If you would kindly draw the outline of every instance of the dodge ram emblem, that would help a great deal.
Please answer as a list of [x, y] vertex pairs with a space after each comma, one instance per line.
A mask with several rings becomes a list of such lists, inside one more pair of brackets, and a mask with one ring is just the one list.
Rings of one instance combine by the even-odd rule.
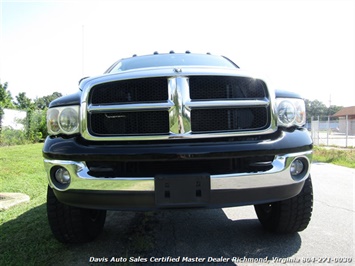
[[175, 68], [172, 70], [176, 73], [181, 73], [182, 71], [182, 69], [180, 68]]

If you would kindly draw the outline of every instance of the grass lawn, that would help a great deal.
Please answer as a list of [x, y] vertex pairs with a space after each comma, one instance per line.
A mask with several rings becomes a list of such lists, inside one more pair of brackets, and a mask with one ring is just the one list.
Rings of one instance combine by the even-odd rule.
[[352, 168], [355, 168], [355, 149], [346, 149], [328, 148], [316, 146], [313, 150], [314, 152], [313, 161], [315, 161], [329, 163]]
[[0, 192], [20, 192], [29, 195], [31, 199], [29, 203], [25, 203], [12, 208], [6, 211], [0, 212], [0, 265], [48, 265], [53, 258], [63, 249], [63, 245], [59, 243], [53, 238], [48, 225], [46, 213], [46, 194], [47, 182], [44, 170], [41, 150], [43, 144], [36, 144], [32, 145], [28, 145], [4, 147], [0, 147]]

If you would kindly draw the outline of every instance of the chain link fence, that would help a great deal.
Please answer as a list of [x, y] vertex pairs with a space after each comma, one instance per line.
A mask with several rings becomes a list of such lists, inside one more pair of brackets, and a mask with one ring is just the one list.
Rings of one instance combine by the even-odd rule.
[[335, 119], [331, 117], [312, 117], [311, 123], [307, 123], [307, 127], [311, 131], [311, 135], [314, 145], [318, 145], [338, 147], [355, 148], [355, 119], [349, 119], [348, 116]]

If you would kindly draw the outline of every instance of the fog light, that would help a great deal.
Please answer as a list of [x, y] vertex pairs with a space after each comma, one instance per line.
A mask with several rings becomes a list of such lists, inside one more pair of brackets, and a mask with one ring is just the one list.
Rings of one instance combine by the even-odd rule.
[[61, 184], [69, 184], [70, 182], [70, 175], [68, 171], [64, 168], [58, 168], [56, 171], [54, 176], [55, 176], [56, 181], [60, 183]]
[[299, 159], [294, 160], [291, 164], [290, 171], [290, 172], [292, 176], [296, 176], [300, 174], [304, 171], [305, 167], [304, 163]]

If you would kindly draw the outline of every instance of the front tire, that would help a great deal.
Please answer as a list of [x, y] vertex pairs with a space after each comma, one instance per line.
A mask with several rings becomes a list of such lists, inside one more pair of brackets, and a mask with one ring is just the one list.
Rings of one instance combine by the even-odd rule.
[[49, 224], [53, 234], [58, 241], [65, 243], [82, 243], [91, 241], [97, 237], [102, 231], [106, 217], [106, 210], [96, 210], [73, 207], [62, 203], [58, 201], [52, 189], [48, 186], [47, 195], [47, 212]]
[[311, 177], [309, 176], [305, 181], [304, 185], [300, 193], [296, 196], [286, 200], [271, 203], [256, 205], [254, 206], [257, 215], [260, 222], [266, 230], [273, 232], [282, 233], [293, 233], [302, 231], [307, 228], [310, 221], [313, 207], [313, 193]]

